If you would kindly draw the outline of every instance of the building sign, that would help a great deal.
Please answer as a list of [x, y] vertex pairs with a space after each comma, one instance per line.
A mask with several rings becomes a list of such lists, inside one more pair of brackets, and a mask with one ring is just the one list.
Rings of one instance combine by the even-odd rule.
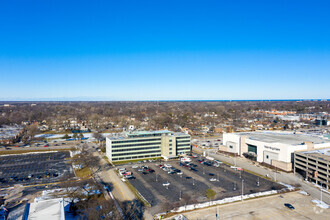
[[276, 151], [280, 151], [280, 149], [278, 148], [267, 146], [265, 146], [266, 149], [275, 150]]

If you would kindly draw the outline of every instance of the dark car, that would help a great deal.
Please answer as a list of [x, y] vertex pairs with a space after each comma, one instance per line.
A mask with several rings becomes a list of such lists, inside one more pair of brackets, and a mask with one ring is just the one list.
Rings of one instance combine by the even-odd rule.
[[283, 205], [292, 210], [295, 209], [291, 204], [287, 203], [286, 203]]
[[214, 176], [216, 174], [210, 173], [209, 172], [209, 176]]
[[187, 175], [186, 179], [192, 179], [192, 177], [188, 176]]
[[143, 175], [149, 174], [146, 172], [142, 172]]

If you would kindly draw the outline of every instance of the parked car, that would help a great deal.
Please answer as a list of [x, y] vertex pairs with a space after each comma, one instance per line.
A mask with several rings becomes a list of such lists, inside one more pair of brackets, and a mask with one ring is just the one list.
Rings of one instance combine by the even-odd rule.
[[213, 178], [211, 178], [210, 181], [217, 181], [217, 179]]
[[288, 203], [284, 203], [284, 207], [285, 206], [290, 209], [292, 210], [295, 209], [293, 205], [292, 207], [292, 205]]

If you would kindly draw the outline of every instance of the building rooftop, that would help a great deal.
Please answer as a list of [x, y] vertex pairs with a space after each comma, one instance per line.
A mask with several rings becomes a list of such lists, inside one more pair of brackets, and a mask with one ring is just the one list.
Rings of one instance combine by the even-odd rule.
[[155, 137], [159, 137], [163, 135], [176, 135], [174, 136], [187, 135], [184, 133], [174, 132], [167, 130], [159, 130], [157, 131], [136, 131], [119, 133], [115, 133], [111, 134], [108, 136], [107, 137], [112, 140], [118, 140], [132, 138]]
[[52, 199], [35, 201], [34, 203], [31, 203], [30, 208], [29, 215], [28, 219], [37, 219], [58, 220], [65, 220], [63, 199], [59, 198], [61, 199]]
[[328, 161], [330, 161], [330, 148], [324, 148], [326, 149], [321, 149], [309, 151], [300, 152], [307, 155], [310, 156], [321, 159]]
[[296, 134], [292, 132], [244, 132], [240, 133], [235, 133], [241, 136], [247, 136], [248, 138], [249, 139], [254, 140], [271, 143], [280, 143], [294, 145], [300, 145], [304, 143], [305, 142], [312, 142], [315, 144], [329, 143], [330, 145], [330, 140], [319, 136], [314, 135], [302, 134]]

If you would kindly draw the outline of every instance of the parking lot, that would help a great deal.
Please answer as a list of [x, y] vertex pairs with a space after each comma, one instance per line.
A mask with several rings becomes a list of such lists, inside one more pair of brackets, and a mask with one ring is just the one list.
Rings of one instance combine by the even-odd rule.
[[69, 151], [65, 152], [55, 152], [35, 153], [31, 153], [16, 155], [12, 155], [0, 156], [0, 170], [1, 174], [0, 181], [0, 186], [4, 187], [16, 184], [21, 184], [25, 185], [45, 183], [56, 182], [64, 179], [68, 179], [74, 177], [74, 175], [71, 164], [66, 162], [66, 158], [70, 158], [70, 152]]
[[[208, 201], [205, 195], [207, 189], [211, 189], [216, 192], [214, 200], [241, 195], [242, 191], [242, 181], [243, 183], [243, 193], [248, 194], [271, 190], [278, 190], [284, 187], [282, 185], [272, 182], [249, 173], [232, 168], [224, 164], [214, 165], [206, 164], [200, 163], [197, 158], [192, 158], [192, 162], [180, 162], [179, 160], [168, 162], [150, 162], [136, 165], [128, 165], [124, 166], [128, 171], [132, 171], [135, 178], [128, 179], [130, 182], [153, 207], [151, 212], [155, 212], [165, 211], [163, 205], [167, 203], [176, 205], [189, 204]], [[167, 164], [168, 168], [160, 168], [159, 166]]]

